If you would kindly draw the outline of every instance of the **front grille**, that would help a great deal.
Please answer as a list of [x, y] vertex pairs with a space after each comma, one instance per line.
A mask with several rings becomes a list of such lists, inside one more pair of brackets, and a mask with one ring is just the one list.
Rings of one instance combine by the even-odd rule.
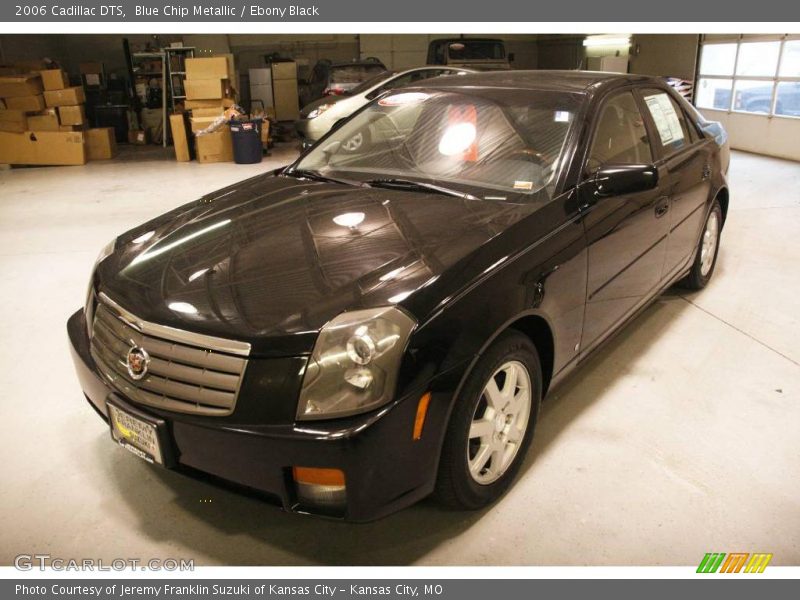
[[[142, 321], [101, 293], [96, 308], [92, 327], [91, 354], [99, 370], [112, 386], [129, 399], [140, 404], [171, 411], [209, 416], [223, 416], [232, 414], [247, 364], [249, 344], [194, 333]], [[127, 354], [132, 347], [144, 348], [150, 357], [147, 373], [142, 379], [136, 380], [130, 376], [127, 366]]]

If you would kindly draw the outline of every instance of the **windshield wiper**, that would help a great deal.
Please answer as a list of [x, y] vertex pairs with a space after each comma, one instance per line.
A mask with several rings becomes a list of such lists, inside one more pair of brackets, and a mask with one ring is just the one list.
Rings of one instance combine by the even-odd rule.
[[366, 183], [373, 187], [380, 187], [392, 189], [397, 189], [413, 191], [426, 191], [472, 200], [477, 200], [476, 196], [434, 184], [422, 182], [399, 178], [385, 178], [369, 180]]
[[336, 178], [324, 175], [315, 170], [299, 169], [292, 169], [290, 170], [286, 170], [281, 174], [288, 176], [309, 179], [316, 181], [326, 182], [358, 187], [370, 187], [364, 183], [359, 181], [341, 178]]

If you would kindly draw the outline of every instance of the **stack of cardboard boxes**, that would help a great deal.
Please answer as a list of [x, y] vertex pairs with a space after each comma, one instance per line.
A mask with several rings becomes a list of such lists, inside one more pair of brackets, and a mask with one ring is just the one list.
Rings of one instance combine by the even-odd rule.
[[[186, 98], [184, 106], [187, 111], [191, 111], [191, 131], [197, 134], [208, 128], [224, 114], [225, 109], [234, 104], [231, 82], [234, 73], [231, 56], [217, 56], [204, 58], [186, 58], [186, 77], [184, 84]], [[226, 125], [212, 132], [194, 136], [197, 162], [228, 162], [234, 160], [230, 130]], [[180, 134], [183, 129], [183, 115], [172, 115], [171, 120], [177, 160], [189, 160], [187, 136]]]
[[2, 102], [0, 109], [0, 163], [38, 165], [79, 165], [94, 160], [113, 158], [116, 148], [113, 129], [107, 128], [89, 129], [85, 111], [85, 96], [82, 86], [70, 86], [67, 74], [62, 69], [47, 69], [32, 73], [7, 75], [0, 77], [0, 95]]

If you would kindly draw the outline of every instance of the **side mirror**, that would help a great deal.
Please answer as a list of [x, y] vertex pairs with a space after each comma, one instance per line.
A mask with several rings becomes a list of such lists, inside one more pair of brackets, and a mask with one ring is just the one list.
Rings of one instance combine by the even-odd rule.
[[606, 165], [598, 170], [595, 175], [593, 181], [596, 189], [595, 194], [600, 197], [624, 195], [655, 189], [658, 184], [658, 169], [653, 165]]

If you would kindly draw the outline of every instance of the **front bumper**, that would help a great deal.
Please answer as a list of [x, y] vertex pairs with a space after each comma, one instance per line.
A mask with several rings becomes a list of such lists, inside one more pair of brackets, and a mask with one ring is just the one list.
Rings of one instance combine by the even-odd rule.
[[[165, 421], [171, 448], [173, 468], [192, 477], [207, 475], [253, 490], [274, 499], [288, 512], [314, 512], [299, 504], [292, 475], [292, 467], [335, 468], [344, 471], [346, 484], [346, 503], [340, 518], [358, 522], [371, 521], [410, 505], [430, 494], [433, 490], [439, 454], [449, 408], [449, 393], [433, 393], [421, 439], [414, 441], [412, 436], [418, 400], [427, 387], [374, 412], [347, 419], [265, 426], [241, 425], [215, 422], [215, 417], [196, 418], [134, 405], [109, 387], [97, 372], [89, 350], [89, 342], [83, 309], [70, 316], [67, 326], [73, 361], [84, 394], [96, 411], [107, 421], [107, 400], [114, 393], [117, 404], [127, 404], [137, 411]], [[249, 398], [240, 398], [239, 403], [247, 402]]]

